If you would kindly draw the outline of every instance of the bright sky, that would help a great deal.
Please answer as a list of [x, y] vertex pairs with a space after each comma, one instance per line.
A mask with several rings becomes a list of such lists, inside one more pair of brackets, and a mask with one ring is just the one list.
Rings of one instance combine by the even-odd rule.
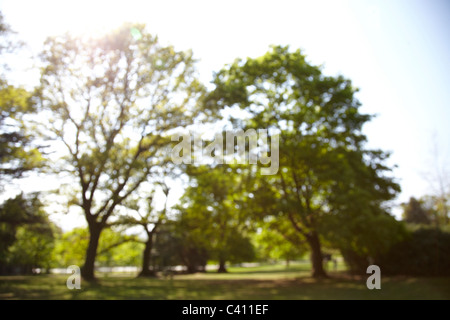
[[[354, 85], [360, 88], [359, 98], [365, 112], [379, 116], [364, 128], [371, 146], [394, 152], [389, 163], [398, 165], [395, 174], [404, 189], [398, 201], [405, 201], [411, 196], [420, 196], [430, 192], [429, 185], [423, 177], [424, 172], [431, 171], [433, 134], [440, 149], [439, 161], [449, 163], [450, 155], [450, 40], [450, 2], [445, 0], [373, 0], [269, 1], [140, 1], [136, 0], [106, 1], [0, 0], [0, 8], [6, 20], [32, 48], [37, 53], [46, 36], [70, 32], [96, 32], [117, 26], [126, 21], [146, 23], [150, 32], [159, 35], [161, 41], [175, 45], [179, 49], [193, 49], [195, 55], [200, 61], [198, 65], [202, 80], [207, 83], [212, 79], [212, 73], [238, 57], [254, 57], [264, 54], [271, 44], [280, 44], [303, 49], [312, 64], [324, 64], [324, 72], [329, 75], [342, 74], [353, 81]], [[29, 74], [27, 81], [32, 81], [33, 75]]]

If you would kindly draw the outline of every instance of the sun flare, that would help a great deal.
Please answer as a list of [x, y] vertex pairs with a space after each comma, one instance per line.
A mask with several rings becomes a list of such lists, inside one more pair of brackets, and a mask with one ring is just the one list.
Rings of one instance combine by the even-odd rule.
[[68, 32], [75, 35], [84, 34], [99, 34], [104, 33], [119, 26], [128, 20], [124, 13], [129, 12], [126, 1], [107, 1], [103, 0], [89, 1], [81, 0], [83, 1], [66, 1], [54, 2], [50, 8], [52, 19], [43, 22], [50, 35], [54, 35]]

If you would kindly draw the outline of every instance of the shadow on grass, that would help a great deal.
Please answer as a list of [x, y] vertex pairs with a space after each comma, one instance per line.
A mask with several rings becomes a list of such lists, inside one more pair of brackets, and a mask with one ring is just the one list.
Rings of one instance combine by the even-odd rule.
[[[424, 278], [388, 277], [382, 278], [382, 290], [367, 290], [365, 277], [352, 277], [342, 273], [333, 273], [330, 279], [316, 279], [297, 273], [293, 270], [275, 270], [271, 273], [267, 270], [255, 271], [248, 272], [229, 273], [219, 278], [214, 278], [214, 274], [201, 274], [186, 276], [175, 276], [173, 280], [123, 277], [116, 277], [101, 278], [95, 283], [82, 282], [82, 290], [68, 290], [66, 286], [66, 280], [65, 276], [47, 275], [24, 277], [0, 277], [0, 299], [148, 299], [157, 300], [161, 299], [176, 300], [228, 299], [233, 300], [247, 299], [252, 300], [276, 300], [327, 299], [350, 299], [354, 300], [367, 299], [450, 299], [450, 278]], [[246, 278], [257, 275], [256, 279]], [[308, 271], [300, 267], [300, 271]], [[287, 278], [277, 278], [281, 275]]]
[[[265, 274], [272, 274], [291, 273], [306, 272], [311, 273], [310, 269], [298, 267], [299, 268], [289, 268], [277, 270], [259, 270], [239, 271], [230, 271], [229, 274], [241, 275], [258, 274], [264, 275]], [[217, 274], [217, 272], [208, 272], [208, 275], [212, 273]]]

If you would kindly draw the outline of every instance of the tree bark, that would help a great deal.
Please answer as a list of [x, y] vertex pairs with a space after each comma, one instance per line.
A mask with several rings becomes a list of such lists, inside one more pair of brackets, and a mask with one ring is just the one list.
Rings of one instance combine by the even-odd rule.
[[154, 271], [155, 270], [150, 270], [151, 260], [151, 253], [153, 245], [153, 232], [149, 232], [148, 234], [148, 238], [145, 244], [145, 247], [143, 253], [143, 259], [142, 270], [140, 274], [139, 273], [139, 277], [155, 277], [156, 275]]
[[307, 235], [307, 241], [310, 247], [311, 251], [312, 274], [313, 278], [326, 278], [328, 277], [323, 267], [323, 258], [321, 248], [321, 246], [317, 232], [314, 231]]
[[226, 261], [225, 260], [221, 258], [219, 261], [219, 267], [217, 272], [220, 273], [227, 273], [226, 265]]
[[97, 223], [90, 223], [89, 228], [90, 236], [84, 265], [81, 269], [81, 273], [82, 277], [86, 280], [91, 281], [95, 280], [95, 263], [100, 236], [102, 229], [101, 225]]

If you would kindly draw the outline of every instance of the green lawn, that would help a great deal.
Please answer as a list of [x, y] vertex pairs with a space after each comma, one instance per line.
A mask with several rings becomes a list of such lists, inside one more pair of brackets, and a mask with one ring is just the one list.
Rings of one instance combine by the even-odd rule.
[[330, 272], [331, 279], [317, 280], [310, 277], [309, 264], [296, 264], [287, 268], [281, 265], [270, 265], [252, 268], [230, 268], [229, 274], [220, 274], [212, 273], [176, 276], [172, 279], [144, 279], [121, 275], [111, 275], [100, 277], [97, 283], [82, 282], [80, 290], [67, 290], [66, 285], [66, 277], [60, 275], [18, 276], [0, 277], [0, 299], [249, 299], [253, 300], [274, 299], [292, 300], [305, 299], [450, 299], [450, 278], [426, 278], [382, 277], [382, 290], [368, 290], [365, 285], [366, 277], [350, 277], [344, 271]]

